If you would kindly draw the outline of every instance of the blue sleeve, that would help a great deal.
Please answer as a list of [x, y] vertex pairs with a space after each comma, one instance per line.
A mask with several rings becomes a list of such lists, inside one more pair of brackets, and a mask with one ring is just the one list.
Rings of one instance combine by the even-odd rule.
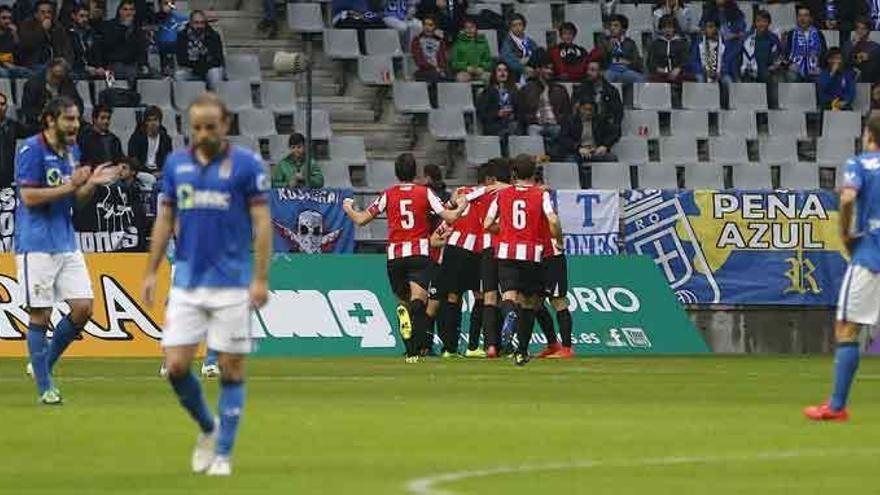
[[691, 44], [691, 58], [689, 66], [689, 70], [692, 75], [697, 75], [702, 73], [701, 62], [700, 57], [699, 42]]
[[508, 35], [502, 43], [500, 55], [501, 60], [507, 64], [511, 70], [517, 73], [522, 73], [525, 67], [523, 65], [517, 57], [515, 53], [511, 42]]
[[45, 166], [41, 152], [31, 144], [27, 144], [17, 153], [15, 163], [15, 177], [17, 184], [21, 187], [41, 187], [46, 185], [46, 177]]
[[857, 191], [861, 189], [863, 182], [863, 168], [860, 161], [856, 159], [851, 159], [845, 164], [844, 175], [844, 182], [842, 187], [856, 190]]
[[177, 197], [175, 179], [174, 181], [175, 173], [175, 163], [170, 160], [168, 160], [162, 175], [161, 190], [162, 200], [162, 204], [170, 206], [173, 208], [176, 207]]
[[268, 193], [271, 187], [271, 182], [267, 168], [263, 163], [261, 158], [255, 155], [249, 156], [249, 165], [244, 180], [244, 189], [245, 199], [251, 204], [268, 202]]

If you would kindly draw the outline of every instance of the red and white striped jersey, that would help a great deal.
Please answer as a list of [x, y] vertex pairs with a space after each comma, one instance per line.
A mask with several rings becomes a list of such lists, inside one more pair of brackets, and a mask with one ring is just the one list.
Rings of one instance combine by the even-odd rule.
[[548, 217], [554, 213], [549, 193], [537, 186], [525, 185], [518, 185], [499, 191], [487, 213], [487, 221], [498, 220], [500, 230], [496, 240], [495, 253], [496, 259], [541, 262], [545, 242], [543, 233]]
[[395, 259], [416, 256], [430, 256], [430, 237], [432, 231], [430, 217], [432, 212], [438, 214], [445, 210], [443, 203], [432, 191], [423, 186], [407, 183], [392, 186], [388, 189], [370, 205], [367, 211], [374, 217], [386, 211], [388, 219], [388, 240], [387, 253], [388, 259]]
[[468, 202], [468, 206], [464, 209], [461, 217], [451, 226], [452, 232], [448, 240], [447, 245], [458, 247], [473, 252], [481, 252], [483, 248], [483, 221], [489, 203], [492, 197], [482, 185], [478, 187], [465, 187], [458, 190], [459, 194], [464, 195]]

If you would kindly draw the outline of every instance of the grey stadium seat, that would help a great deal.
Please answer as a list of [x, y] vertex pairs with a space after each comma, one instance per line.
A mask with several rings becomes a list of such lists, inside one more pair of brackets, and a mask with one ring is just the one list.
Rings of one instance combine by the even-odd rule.
[[857, 87], [856, 96], [853, 102], [853, 109], [861, 114], [865, 114], [871, 111], [871, 83], [857, 83]]
[[185, 112], [193, 101], [206, 91], [206, 86], [204, 82], [200, 81], [175, 81], [173, 84], [173, 91], [175, 108], [182, 112]]
[[803, 113], [799, 111], [794, 111], [781, 110], [777, 111], [768, 111], [768, 127], [770, 136], [782, 136], [805, 137], [807, 133], [806, 119]]
[[511, 157], [515, 157], [520, 154], [526, 154], [534, 156], [539, 156], [545, 154], [544, 141], [543, 137], [529, 136], [509, 136], [509, 154]]
[[402, 57], [403, 53], [400, 43], [400, 38], [396, 30], [390, 29], [371, 29], [365, 31], [365, 50], [367, 55], [382, 55], [396, 57]]
[[547, 35], [547, 31], [543, 29], [535, 28], [529, 25], [526, 30], [526, 34], [536, 42], [538, 46], [545, 49], [548, 48]]
[[774, 30], [785, 32], [794, 28], [797, 20], [795, 5], [794, 3], [786, 3], [784, 4], [777, 4], [761, 5], [760, 7], [768, 11], [772, 17]]
[[702, 110], [711, 110], [716, 111], [720, 109], [720, 85], [712, 83], [705, 83], [685, 82], [682, 86], [682, 106], [687, 109]]
[[186, 146], [185, 137], [181, 134], [179, 135], [173, 136], [171, 137], [172, 141], [172, 149], [180, 149]]
[[652, 5], [647, 3], [637, 5], [629, 4], [618, 4], [617, 9], [617, 13], [626, 16], [629, 21], [629, 33], [648, 32], [653, 31], [653, 20]]
[[13, 97], [12, 84], [11, 79], [5, 78], [0, 78], [0, 92], [7, 97], [7, 101], [10, 106], [13, 102]]
[[827, 111], [823, 113], [823, 128], [822, 135], [826, 137], [857, 137], [861, 135], [862, 131], [861, 114], [857, 112], [847, 111]]
[[674, 163], [695, 163], [699, 161], [697, 143], [695, 137], [691, 136], [674, 136], [659, 139], [661, 162]]
[[761, 162], [775, 165], [785, 163], [793, 163], [798, 161], [797, 140], [793, 137], [776, 137], [772, 138], [759, 140], [759, 153]]
[[755, 115], [751, 110], [730, 110], [719, 112], [719, 133], [722, 135], [730, 135], [753, 139], [757, 137], [757, 127]]
[[367, 55], [358, 58], [358, 77], [361, 82], [370, 85], [390, 85], [395, 79], [393, 60], [390, 56], [382, 55]]
[[625, 136], [639, 136], [643, 138], [657, 138], [660, 134], [660, 125], [658, 112], [653, 110], [632, 110], [624, 112], [622, 124], [622, 134]]
[[293, 114], [297, 108], [295, 86], [293, 82], [289, 81], [263, 81], [261, 84], [261, 100], [263, 108], [269, 109], [276, 114]]
[[231, 54], [226, 57], [226, 77], [230, 80], [243, 80], [253, 84], [259, 83], [262, 78], [260, 63], [257, 55], [251, 54]]
[[388, 218], [381, 218], [373, 221], [369, 224], [368, 229], [369, 227], [370, 236], [373, 240], [384, 241], [388, 239]]
[[517, 11], [527, 19], [527, 28], [537, 31], [548, 31], [553, 29], [553, 25], [551, 7], [550, 3], [517, 3], [515, 6]]
[[466, 112], [474, 112], [475, 108], [473, 98], [473, 94], [470, 83], [464, 83], [451, 82], [447, 83], [437, 83], [437, 103], [439, 108], [458, 108]]
[[483, 34], [486, 38], [489, 45], [490, 50], [490, 54], [493, 58], [497, 58], [499, 55], [499, 46], [498, 42], [497, 33], [495, 30], [480, 30], [478, 34]]
[[638, 166], [638, 185], [639, 189], [678, 189], [677, 173], [675, 165], [670, 163], [655, 163]]
[[564, 7], [564, 12], [565, 20], [572, 23], [577, 27], [579, 34], [579, 38], [592, 38], [592, 32], [603, 31], [601, 8], [599, 4], [593, 3], [566, 3]]
[[357, 59], [361, 55], [358, 41], [357, 30], [349, 29], [326, 29], [323, 33], [323, 45], [324, 51], [330, 58], [339, 59]]
[[724, 164], [741, 163], [745, 163], [749, 161], [746, 141], [741, 138], [733, 136], [721, 136], [711, 138], [709, 142], [711, 161]]
[[260, 137], [270, 136], [277, 134], [274, 117], [272, 113], [262, 109], [247, 109], [238, 113], [239, 130], [241, 135]]
[[218, 95], [223, 98], [230, 112], [235, 113], [254, 108], [251, 91], [250, 83], [242, 80], [221, 81], [215, 89]]
[[290, 30], [294, 32], [307, 33], [317, 33], [322, 32], [325, 26], [320, 3], [307, 3], [297, 2], [287, 4], [287, 20]]
[[705, 164], [696, 164], [686, 165], [684, 169], [684, 175], [685, 187], [689, 189], [705, 189], [716, 190], [724, 188], [723, 169], [721, 165], [714, 163], [707, 163]]
[[[91, 115], [94, 106], [91, 95], [88, 81], [77, 81], [76, 86], [77, 91], [83, 102], [83, 118], [87, 121], [91, 122]], [[18, 98], [21, 99], [23, 94], [19, 91]], [[11, 97], [7, 99], [11, 102]], [[17, 80], [21, 82], [21, 79]]]
[[591, 189], [611, 190], [630, 189], [630, 174], [628, 166], [618, 163], [590, 163], [591, 175]]
[[672, 135], [686, 135], [701, 138], [709, 135], [709, 121], [708, 112], [704, 110], [673, 110], [671, 113], [671, 131]]
[[493, 158], [501, 156], [500, 140], [498, 136], [467, 136], [465, 140], [465, 152], [467, 163], [477, 165], [482, 164]]
[[394, 162], [388, 161], [370, 161], [367, 165], [366, 170], [367, 182], [370, 189], [379, 190], [385, 190], [396, 182], [394, 167]]
[[344, 163], [350, 165], [365, 165], [367, 161], [364, 139], [362, 136], [336, 136], [329, 139], [329, 150], [330, 158], [335, 162]]
[[236, 145], [258, 152], [259, 152], [259, 145], [256, 137], [248, 135], [237, 135], [235, 136], [228, 136], [229, 142]]
[[430, 111], [428, 118], [428, 126], [430, 134], [436, 139], [441, 140], [464, 140], [467, 134], [463, 115], [461, 111], [457, 109], [434, 109]]
[[731, 109], [751, 110], [764, 111], [768, 108], [767, 101], [767, 86], [763, 83], [733, 83], [728, 86], [729, 90], [729, 101]]
[[825, 38], [827, 47], [829, 48], [840, 48], [840, 32], [835, 30], [822, 30], [821, 32]]
[[351, 188], [352, 186], [349, 168], [347, 165], [330, 161], [319, 161], [324, 178], [324, 183], [325, 187], [338, 188]]
[[576, 163], [564, 162], [551, 162], [544, 165], [544, 179], [547, 185], [555, 189], [578, 189], [580, 183], [578, 166]]
[[[395, 81], [392, 89], [394, 105], [397, 111], [401, 113], [426, 113], [431, 111], [431, 107], [428, 95], [427, 83], [419, 81]], [[461, 113], [460, 109], [456, 110]]]
[[142, 79], [138, 81], [138, 91], [141, 97], [141, 103], [145, 105], [154, 105], [160, 107], [165, 111], [172, 108], [171, 87], [168, 80], [161, 79], [161, 80]]
[[290, 151], [289, 142], [289, 135], [271, 135], [266, 137], [268, 142], [269, 160], [272, 163], [276, 163], [280, 161], [288, 155]]
[[817, 98], [815, 85], [811, 83], [780, 83], [778, 86], [778, 101], [780, 109], [791, 110], [814, 111], [817, 109]]
[[112, 132], [118, 136], [122, 142], [123, 146], [125, 150], [127, 146], [127, 141], [122, 141], [122, 135], [131, 135], [137, 127], [137, 117], [135, 108], [118, 107], [113, 109], [110, 128]]
[[760, 163], [754, 163], [752, 164], [740, 164], [732, 166], [733, 176], [733, 186], [738, 189], [751, 190], [759, 190], [772, 188], [772, 183], [771, 170], [768, 165]]
[[804, 190], [810, 190], [819, 189], [819, 167], [817, 163], [802, 163], [793, 164], [785, 164], [780, 166], [780, 187], [785, 189]]
[[671, 107], [671, 85], [664, 83], [638, 83], [633, 85], [634, 102], [633, 104], [634, 108], [649, 110], [661, 110], [668, 111]]
[[170, 109], [161, 109], [162, 113], [162, 124], [169, 136], [177, 136], [179, 133], [177, 119], [177, 114], [174, 110], [169, 108]]
[[[312, 112], [312, 124], [311, 128], [313, 140], [326, 141], [332, 137], [332, 130], [330, 122], [330, 117], [327, 111], [315, 108]], [[296, 131], [306, 135], [306, 113], [303, 109], [294, 113], [294, 127]]]
[[627, 165], [634, 165], [648, 163], [649, 156], [647, 144], [647, 140], [640, 138], [635, 138], [623, 137], [614, 146], [612, 150], [618, 158], [618, 161]]
[[826, 137], [816, 139], [816, 161], [820, 163], [842, 163], [852, 157], [855, 153], [855, 138], [839, 137]]

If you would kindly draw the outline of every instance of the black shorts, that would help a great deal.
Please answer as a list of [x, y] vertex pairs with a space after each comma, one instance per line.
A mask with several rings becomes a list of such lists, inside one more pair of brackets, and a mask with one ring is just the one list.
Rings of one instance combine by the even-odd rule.
[[432, 267], [436, 265], [428, 256], [412, 256], [410, 257], [394, 259], [387, 262], [387, 271], [388, 277], [392, 290], [397, 297], [402, 300], [410, 300], [410, 293], [409, 282], [415, 283], [427, 291], [430, 291], [432, 279]]
[[542, 262], [544, 275], [544, 290], [547, 297], [551, 298], [566, 297], [568, 290], [567, 263], [565, 255], [557, 255], [549, 258], [545, 258]]
[[434, 300], [438, 301], [444, 299], [446, 295], [440, 292], [439, 282], [441, 274], [441, 266], [432, 259], [431, 261], [431, 265], [428, 269], [429, 275], [429, 286], [427, 289], [429, 296], [429, 300]]
[[498, 262], [494, 255], [494, 249], [488, 248], [483, 250], [480, 263], [480, 291], [484, 293], [489, 292], [498, 291], [499, 285]]
[[524, 295], [530, 296], [543, 294], [544, 287], [543, 266], [541, 263], [513, 260], [498, 260], [498, 272], [501, 292], [516, 291]]
[[480, 255], [456, 246], [445, 246], [443, 256], [438, 283], [439, 292], [444, 295], [452, 293], [461, 295], [468, 291], [480, 291], [480, 278], [481, 260]]

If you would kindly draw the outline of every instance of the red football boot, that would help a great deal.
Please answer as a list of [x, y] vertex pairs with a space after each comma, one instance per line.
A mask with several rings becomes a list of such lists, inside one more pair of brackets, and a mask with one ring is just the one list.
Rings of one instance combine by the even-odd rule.
[[809, 419], [815, 421], [832, 421], [843, 422], [848, 421], [849, 418], [848, 413], [846, 408], [836, 411], [832, 409], [828, 403], [824, 403], [817, 406], [811, 406], [804, 409], [804, 415]]
[[487, 350], [487, 351], [486, 355], [487, 359], [496, 359], [500, 356], [499, 355], [498, 351], [495, 345], [490, 345]]
[[572, 347], [568, 347], [560, 346], [560, 349], [555, 353], [547, 357], [553, 359], [571, 359], [575, 357], [575, 353]]
[[547, 345], [543, 351], [536, 356], [536, 358], [541, 359], [553, 356], [555, 354], [561, 351], [562, 347], [558, 342], [556, 343]]

